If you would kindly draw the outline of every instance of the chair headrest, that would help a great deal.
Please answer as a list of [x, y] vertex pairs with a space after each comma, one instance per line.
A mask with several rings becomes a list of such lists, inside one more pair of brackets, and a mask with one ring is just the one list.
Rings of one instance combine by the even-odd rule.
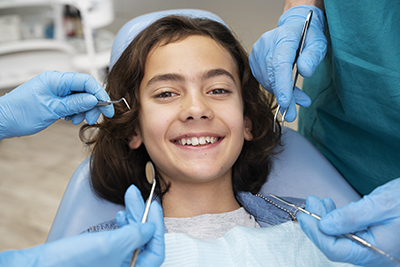
[[109, 69], [110, 71], [119, 58], [123, 52], [136, 36], [147, 27], [154, 22], [159, 19], [171, 15], [175, 15], [184, 16], [192, 18], [203, 18], [213, 20], [218, 22], [224, 25], [229, 28], [225, 22], [221, 18], [214, 14], [210, 12], [202, 10], [192, 9], [177, 9], [175, 10], [168, 10], [149, 13], [135, 18], [126, 23], [119, 31], [116, 36], [113, 45], [111, 53], [110, 64]]

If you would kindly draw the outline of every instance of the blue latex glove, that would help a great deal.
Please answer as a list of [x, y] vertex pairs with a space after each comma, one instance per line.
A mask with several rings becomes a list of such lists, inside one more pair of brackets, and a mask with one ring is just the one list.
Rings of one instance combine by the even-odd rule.
[[296, 104], [307, 108], [311, 103], [310, 98], [297, 87], [293, 95], [292, 91], [292, 69], [299, 43], [303, 26], [310, 9], [314, 10], [311, 24], [308, 30], [303, 51], [299, 57], [297, 63], [299, 74], [305, 77], [311, 77], [319, 64], [326, 54], [327, 46], [327, 41], [324, 32], [325, 18], [323, 12], [315, 6], [297, 6], [288, 10], [280, 17], [277, 28], [263, 34], [253, 46], [249, 59], [253, 75], [261, 84], [265, 89], [274, 94], [281, 107], [282, 112], [289, 107], [285, 120], [291, 122], [297, 117]]
[[[164, 260], [164, 230], [162, 210], [158, 203], [153, 203], [149, 213], [149, 220], [145, 224], [133, 222], [133, 220], [128, 220], [121, 229], [79, 235], [36, 246], [32, 248], [18, 251], [17, 250], [0, 252], [0, 266], [48, 267], [81, 267], [94, 266], [99, 267], [122, 266], [128, 267], [134, 249], [145, 245], [145, 249], [139, 255], [136, 266], [160, 266]], [[143, 201], [138, 190], [134, 187], [130, 187], [126, 194], [126, 198], [133, 200], [127, 204], [128, 212], [128, 217], [130, 217], [130, 210], [135, 210], [134, 218], [139, 221], [138, 215], [144, 212]]]
[[[158, 266], [163, 262], [165, 253], [164, 230], [164, 222], [162, 210], [160, 205], [157, 201], [153, 201], [151, 204], [147, 222], [153, 222], [156, 226], [156, 230], [152, 239], [143, 247], [142, 247], [136, 264], [142, 266]], [[126, 212], [122, 211], [117, 213], [117, 222], [120, 228], [128, 224], [141, 223], [142, 218], [145, 208], [145, 204], [139, 190], [132, 184], [128, 189], [125, 195], [125, 200]], [[124, 263], [129, 264], [131, 257]], [[155, 265], [154, 262], [160, 263], [159, 265]]]
[[79, 124], [85, 119], [90, 124], [95, 123], [102, 112], [106, 116], [111, 118], [114, 114], [114, 110], [112, 106], [95, 107], [99, 100], [109, 100], [109, 96], [96, 80], [91, 76], [86, 74], [70, 73], [62, 73], [55, 71], [46, 71], [23, 84], [4, 96], [0, 97], [0, 139], [34, 134], [46, 128], [60, 118], [66, 118], [75, 124]]
[[399, 196], [400, 188], [400, 177], [376, 189], [370, 194], [365, 196], [361, 200], [336, 209], [333, 201], [329, 199], [325, 199], [321, 201], [318, 198], [310, 196], [307, 200], [306, 209], [319, 215], [323, 218], [319, 221], [305, 214], [299, 214], [298, 219], [302, 229], [317, 247], [332, 261], [340, 261], [365, 266], [396, 266], [395, 262], [380, 254], [364, 247], [346, 238], [336, 236], [348, 233], [354, 233], [396, 258], [400, 260], [400, 200]]

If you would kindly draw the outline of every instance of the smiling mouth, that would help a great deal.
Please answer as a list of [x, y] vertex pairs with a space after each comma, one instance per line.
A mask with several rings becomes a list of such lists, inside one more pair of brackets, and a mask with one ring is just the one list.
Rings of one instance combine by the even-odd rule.
[[184, 138], [177, 140], [173, 141], [176, 143], [180, 145], [189, 146], [202, 146], [212, 144], [218, 142], [220, 139], [220, 137], [214, 137], [207, 136], [203, 137], [194, 137]]

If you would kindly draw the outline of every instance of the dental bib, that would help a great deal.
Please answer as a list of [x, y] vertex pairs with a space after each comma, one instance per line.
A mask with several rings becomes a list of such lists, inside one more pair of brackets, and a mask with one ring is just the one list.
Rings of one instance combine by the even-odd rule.
[[349, 264], [332, 262], [326, 258], [312, 242], [307, 237], [302, 231], [298, 223], [288, 222], [277, 226], [264, 228], [251, 228], [238, 226], [230, 230], [221, 238], [208, 241], [200, 240], [181, 233], [165, 233], [166, 255], [163, 267], [172, 266], [235, 266], [239, 267], [248, 266], [294, 266], [299, 267], [322, 266], [326, 267], [331, 266], [354, 266]]

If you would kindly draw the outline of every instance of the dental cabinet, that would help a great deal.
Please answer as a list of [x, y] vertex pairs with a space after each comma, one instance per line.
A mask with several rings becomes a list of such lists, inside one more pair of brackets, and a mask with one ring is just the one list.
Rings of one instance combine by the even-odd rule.
[[46, 70], [57, 70], [61, 72], [82, 72], [91, 74], [101, 81], [102, 71], [108, 66], [114, 34], [103, 28], [114, 20], [114, 12], [112, 0], [0, 0], [0, 89], [11, 89], [25, 82]]

